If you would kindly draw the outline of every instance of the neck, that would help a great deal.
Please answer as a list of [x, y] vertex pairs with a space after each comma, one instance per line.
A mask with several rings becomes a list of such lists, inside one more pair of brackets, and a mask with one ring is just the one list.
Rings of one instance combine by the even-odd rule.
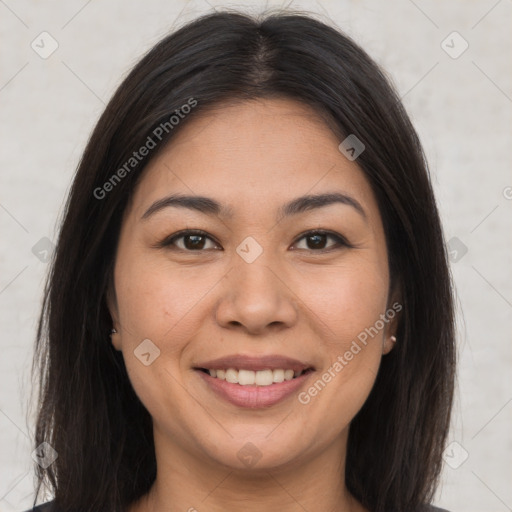
[[247, 512], [260, 512], [264, 510], [277, 510], [281, 512], [316, 511], [343, 512], [367, 512], [349, 493], [345, 485], [345, 460], [347, 433], [313, 457], [305, 457], [302, 462], [293, 461], [278, 468], [242, 470], [218, 465], [205, 457], [201, 459], [180, 447], [169, 443], [155, 427], [154, 435], [157, 458], [157, 477], [149, 493], [130, 507], [129, 512], [172, 512], [176, 511], [199, 512], [205, 510], [212, 512], [234, 512], [242, 509]]

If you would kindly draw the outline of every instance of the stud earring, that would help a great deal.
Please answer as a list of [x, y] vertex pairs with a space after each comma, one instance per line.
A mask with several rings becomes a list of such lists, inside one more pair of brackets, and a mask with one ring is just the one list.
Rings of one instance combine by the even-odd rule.
[[396, 343], [397, 339], [393, 334], [390, 338], [390, 341], [394, 344]]
[[111, 332], [110, 334], [112, 335], [117, 333], [117, 331], [114, 327], [113, 329], [112, 327]]

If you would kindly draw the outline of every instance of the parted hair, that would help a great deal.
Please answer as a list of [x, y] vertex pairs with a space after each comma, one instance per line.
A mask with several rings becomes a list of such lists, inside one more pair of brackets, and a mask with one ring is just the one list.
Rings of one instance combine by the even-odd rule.
[[301, 12], [278, 11], [255, 16], [227, 10], [198, 17], [161, 40], [138, 62], [116, 90], [97, 123], [83, 153], [68, 196], [44, 292], [33, 361], [38, 396], [34, 448], [47, 441], [59, 456], [46, 470], [36, 464], [38, 485], [34, 505], [44, 484], [54, 494], [56, 506], [63, 512], [119, 512], [148, 491], [157, 475], [151, 417], [132, 389], [121, 353], [115, 350], [108, 337], [112, 324], [105, 297], [111, 281], [122, 217], [143, 170], [159, 151], [153, 151], [108, 188], [108, 194], [98, 192], [131, 157], [177, 111], [192, 100], [198, 103], [176, 126], [161, 132], [160, 149], [184, 126], [207, 108], [221, 108], [224, 103], [262, 98], [290, 98], [314, 108], [341, 140], [353, 134], [366, 146], [356, 161], [375, 194], [384, 226], [390, 269], [390, 284], [403, 306], [398, 322], [396, 347], [383, 358], [372, 392], [350, 425], [345, 476], [347, 488], [372, 512], [412, 512], [431, 502], [439, 480], [444, 445], [449, 427], [455, 376], [455, 339], [452, 283], [439, 215], [431, 185], [428, 166], [419, 139], [389, 78], [361, 47], [331, 23]]

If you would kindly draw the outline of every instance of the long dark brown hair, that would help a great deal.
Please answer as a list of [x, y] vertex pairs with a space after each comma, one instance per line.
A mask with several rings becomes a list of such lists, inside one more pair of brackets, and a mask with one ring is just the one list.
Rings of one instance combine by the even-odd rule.
[[[439, 478], [444, 444], [449, 426], [455, 375], [455, 353], [452, 286], [440, 221], [421, 144], [399, 98], [381, 69], [361, 48], [339, 30], [306, 14], [283, 12], [254, 17], [234, 12], [220, 12], [199, 17], [162, 40], [145, 55], [120, 85], [99, 120], [86, 147], [69, 194], [59, 236], [46, 287], [35, 347], [34, 370], [39, 377], [35, 447], [47, 441], [59, 456], [46, 470], [36, 464], [38, 484], [35, 504], [43, 483], [55, 494], [55, 503], [62, 512], [93, 511], [121, 512], [130, 503], [147, 493], [155, 478], [156, 470], [151, 417], [131, 387], [121, 353], [114, 350], [108, 335], [112, 325], [105, 298], [111, 280], [122, 217], [142, 172], [158, 151], [153, 151], [117, 180], [112, 177], [163, 123], [167, 123], [158, 146], [163, 147], [188, 121], [209, 107], [221, 108], [224, 102], [258, 98], [289, 97], [315, 108], [342, 140], [352, 133], [366, 145], [357, 162], [376, 195], [385, 230], [392, 288], [396, 289], [403, 305], [397, 331], [398, 344], [384, 357], [371, 395], [350, 425], [346, 466], [346, 486], [372, 512], [412, 512], [431, 500]], [[169, 129], [169, 117], [193, 99], [198, 104], [174, 127]]]

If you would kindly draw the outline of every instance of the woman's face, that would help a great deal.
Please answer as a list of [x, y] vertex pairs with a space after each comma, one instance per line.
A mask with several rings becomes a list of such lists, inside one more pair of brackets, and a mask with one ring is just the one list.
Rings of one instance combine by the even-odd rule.
[[[332, 448], [337, 456], [344, 453], [349, 424], [364, 403], [374, 383], [382, 355], [391, 349], [395, 310], [388, 301], [389, 279], [385, 236], [376, 200], [362, 171], [337, 148], [341, 142], [309, 108], [293, 100], [249, 101], [203, 114], [184, 125], [165, 149], [147, 167], [124, 217], [115, 266], [115, 293], [109, 303], [117, 334], [112, 337], [115, 347], [122, 352], [133, 388], [153, 418], [156, 452], [214, 467], [219, 465], [242, 469], [290, 467]], [[339, 194], [337, 200], [316, 199], [324, 194]], [[205, 234], [187, 233], [183, 230], [200, 230]]]

